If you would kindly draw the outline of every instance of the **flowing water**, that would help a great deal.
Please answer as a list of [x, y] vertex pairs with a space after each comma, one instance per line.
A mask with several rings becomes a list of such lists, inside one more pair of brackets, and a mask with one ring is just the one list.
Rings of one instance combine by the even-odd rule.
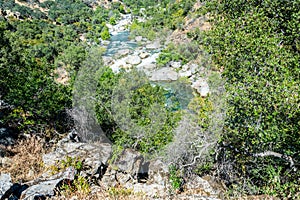
[[114, 55], [120, 50], [128, 49], [133, 50], [138, 46], [136, 42], [130, 40], [129, 37], [129, 31], [123, 31], [121, 32], [120, 32], [115, 35], [113, 35], [111, 36], [109, 45], [108, 45], [105, 53], [104, 56], [112, 56]]
[[[173, 109], [174, 110], [186, 109], [191, 99], [193, 98], [192, 89], [190, 85], [180, 82], [181, 81], [164, 82], [160, 81], [162, 82], [151, 82], [151, 84], [156, 85], [158, 85], [162, 87], [167, 91], [165, 95], [167, 100], [166, 101], [166, 106]], [[129, 49], [133, 51], [138, 47], [137, 43], [129, 39], [129, 31], [123, 31], [111, 36], [110, 42], [104, 55], [113, 57], [118, 51], [126, 49]], [[156, 50], [149, 51], [150, 55], [151, 54], [155, 53], [161, 50], [160, 49]]]

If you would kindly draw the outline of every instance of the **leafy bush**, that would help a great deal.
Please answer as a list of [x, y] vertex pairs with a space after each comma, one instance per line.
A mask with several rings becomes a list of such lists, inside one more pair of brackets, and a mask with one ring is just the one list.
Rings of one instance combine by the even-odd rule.
[[[299, 87], [299, 31], [300, 21], [299, 0], [291, 1], [260, 1], [254, 0], [248, 1], [236, 0], [234, 1], [214, 1], [206, 2], [205, 11], [209, 11], [214, 25], [212, 30], [204, 33], [204, 37], [196, 37], [212, 56], [214, 63], [220, 68], [225, 68], [223, 75], [227, 80], [226, 87], [228, 94], [228, 104], [227, 117], [223, 135], [220, 144], [220, 148], [223, 152], [219, 158], [222, 175], [231, 184], [233, 180], [241, 184], [246, 179], [251, 179], [252, 183], [259, 188], [255, 192], [246, 187], [245, 191], [251, 193], [266, 193], [285, 198], [292, 197], [299, 191], [298, 187], [300, 175], [297, 166], [300, 158], [298, 152], [300, 148], [299, 137]], [[283, 188], [288, 188], [287, 192], [283, 192]]]
[[[70, 98], [70, 87], [56, 83], [53, 76], [54, 67], [49, 61], [55, 56], [52, 51], [58, 51], [58, 45], [54, 47], [48, 45], [44, 49], [42, 48], [47, 42], [47, 37], [45, 33], [41, 31], [39, 25], [36, 21], [28, 22], [27, 21], [21, 22], [9, 23], [5, 21], [1, 21], [1, 26], [0, 30], [2, 37], [2, 45], [0, 49], [2, 57], [0, 64], [0, 91], [1, 99], [11, 105], [11, 109], [6, 115], [4, 125], [15, 130], [15, 132], [24, 132], [39, 133], [45, 130], [46, 127], [51, 128], [55, 127], [56, 130], [64, 131], [69, 128], [66, 121], [66, 117], [65, 108], [69, 107], [71, 103]], [[47, 31], [46, 27], [43, 31]]]
[[105, 26], [102, 30], [100, 34], [101, 38], [104, 40], [108, 40], [110, 38], [109, 29]]
[[171, 43], [163, 50], [162, 51], [157, 59], [157, 63], [160, 67], [164, 66], [171, 61], [179, 61], [183, 64], [189, 63], [188, 62], [196, 59], [201, 52], [200, 52], [198, 44], [194, 42], [192, 42], [190, 43], [178, 44], [176, 45], [172, 43]]

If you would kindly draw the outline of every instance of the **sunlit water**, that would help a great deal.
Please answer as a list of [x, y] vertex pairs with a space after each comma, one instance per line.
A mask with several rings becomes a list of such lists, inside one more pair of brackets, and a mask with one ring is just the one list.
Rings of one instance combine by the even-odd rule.
[[117, 33], [119, 34], [113, 35], [111, 36], [109, 45], [108, 45], [105, 53], [104, 56], [111, 56], [115, 55], [118, 51], [124, 49], [128, 49], [133, 50], [138, 46], [137, 43], [129, 39], [129, 31], [124, 31], [122, 32]]
[[[171, 108], [174, 110], [186, 109], [190, 101], [193, 97], [192, 91], [191, 87], [187, 84], [181, 83], [179, 81], [165, 82], [161, 82], [151, 82], [151, 84], [156, 85], [158, 85], [162, 87], [167, 91], [165, 94], [166, 100], [166, 107]], [[129, 31], [118, 32], [120, 33], [111, 36], [109, 45], [108, 45], [105, 53], [104, 56], [109, 56], [113, 57], [118, 51], [126, 49], [129, 49], [133, 51], [138, 47], [137, 43], [129, 39]], [[149, 53], [154, 53], [161, 50], [153, 50]]]

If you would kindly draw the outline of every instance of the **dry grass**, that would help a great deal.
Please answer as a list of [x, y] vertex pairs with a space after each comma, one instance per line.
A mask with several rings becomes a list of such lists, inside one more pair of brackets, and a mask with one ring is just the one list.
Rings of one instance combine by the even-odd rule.
[[44, 142], [36, 137], [31, 137], [20, 141], [14, 146], [5, 147], [8, 152], [10, 152], [8, 157], [5, 161], [0, 167], [0, 171], [4, 173], [10, 173], [12, 178], [13, 182], [24, 182], [32, 180], [38, 177], [44, 170], [42, 158], [43, 153], [45, 153], [45, 149], [43, 147]]

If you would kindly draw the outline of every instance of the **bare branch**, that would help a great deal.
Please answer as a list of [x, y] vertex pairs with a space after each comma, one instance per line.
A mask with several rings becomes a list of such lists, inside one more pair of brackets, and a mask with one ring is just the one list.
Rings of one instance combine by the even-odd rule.
[[290, 163], [290, 167], [296, 169], [295, 166], [295, 164], [292, 157], [279, 153], [272, 151], [266, 151], [264, 152], [253, 154], [254, 157], [261, 157], [272, 156], [280, 158], [285, 160]]
[[215, 144], [217, 142], [213, 142], [205, 144], [197, 156], [195, 156], [192, 163], [186, 164], [181, 166], [181, 168], [182, 168], [194, 165], [196, 163], [197, 159], [201, 158], [202, 155], [205, 150], [210, 146]]

